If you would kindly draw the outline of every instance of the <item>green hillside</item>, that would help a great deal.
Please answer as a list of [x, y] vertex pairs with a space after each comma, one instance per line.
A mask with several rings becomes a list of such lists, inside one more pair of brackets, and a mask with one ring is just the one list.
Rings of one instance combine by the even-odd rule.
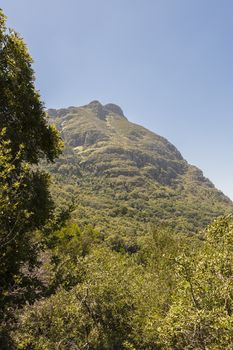
[[74, 198], [75, 206], [73, 217], [80, 225], [91, 224], [99, 231], [108, 236], [115, 234], [128, 237], [147, 232], [149, 227], [167, 226], [176, 232], [193, 233], [209, 224], [216, 217], [233, 210], [233, 203], [208, 180], [198, 168], [187, 163], [177, 149], [166, 139], [138, 125], [132, 123], [125, 117], [121, 108], [113, 104], [102, 105], [96, 100], [85, 106], [57, 110], [53, 109], [48, 110], [51, 121], [56, 124], [60, 131], [65, 144], [65, 149], [63, 155], [49, 170], [56, 175], [56, 182], [55, 191], [66, 204]]

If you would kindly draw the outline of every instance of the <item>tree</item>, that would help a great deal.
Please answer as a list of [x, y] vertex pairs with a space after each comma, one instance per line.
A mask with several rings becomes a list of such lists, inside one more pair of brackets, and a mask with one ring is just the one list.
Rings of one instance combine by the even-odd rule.
[[179, 282], [178, 287], [174, 292], [173, 298], [173, 303], [159, 331], [163, 348], [169, 350], [174, 349], [178, 350], [187, 349], [203, 350], [232, 349], [233, 343], [233, 270], [232, 266], [233, 256], [233, 220], [232, 216], [228, 216], [215, 221], [205, 232], [203, 247], [196, 254], [189, 256], [184, 255], [177, 258], [177, 277]]
[[30, 163], [38, 164], [39, 160], [45, 156], [51, 162], [60, 154], [60, 139], [53, 125], [48, 125], [45, 112], [39, 95], [34, 86], [35, 78], [32, 66], [32, 59], [22, 38], [15, 32], [6, 30], [5, 22], [6, 18], [0, 9], [0, 129], [6, 128], [6, 137], [11, 140], [11, 147], [14, 156], [18, 151], [20, 145], [24, 144], [24, 151], [23, 158]]
[[13, 335], [16, 345], [21, 349], [53, 350], [57, 349], [124, 350], [157, 350], [154, 339], [145, 339], [152, 315], [154, 323], [157, 315], [155, 302], [157, 298], [156, 291], [157, 286], [152, 275], [136, 264], [130, 256], [114, 252], [103, 246], [93, 248], [88, 255], [79, 259], [76, 265], [76, 273], [81, 273], [81, 281], [68, 290], [61, 286], [53, 295], [48, 298], [40, 300], [31, 305], [26, 306], [20, 313], [17, 330]]
[[3, 325], [9, 316], [6, 310], [11, 310], [10, 305], [19, 305], [30, 298], [33, 284], [29, 274], [37, 263], [36, 257], [37, 245], [34, 232], [42, 227], [49, 218], [53, 209], [53, 203], [49, 191], [49, 178], [47, 174], [41, 171], [38, 165], [40, 160], [46, 158], [50, 163], [58, 156], [62, 148], [61, 139], [54, 126], [49, 125], [40, 97], [34, 86], [35, 77], [32, 67], [32, 60], [22, 39], [15, 31], [7, 31], [5, 24], [6, 18], [0, 9], [0, 315]]

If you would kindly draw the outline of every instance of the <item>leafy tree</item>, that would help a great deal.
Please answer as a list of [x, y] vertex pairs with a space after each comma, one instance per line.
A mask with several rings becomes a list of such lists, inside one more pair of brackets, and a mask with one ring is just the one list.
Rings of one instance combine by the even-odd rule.
[[58, 289], [56, 293], [48, 298], [37, 302], [32, 306], [28, 306], [20, 313], [18, 330], [13, 335], [16, 345], [21, 349], [53, 350], [60, 349], [123, 350], [135, 349], [142, 350], [156, 349], [156, 335], [148, 337], [148, 328], [151, 328], [151, 323], [156, 324], [158, 317], [158, 307], [156, 290], [157, 284], [152, 275], [136, 264], [131, 257], [114, 252], [107, 248], [99, 246], [95, 248], [79, 262], [79, 271], [82, 270], [82, 281], [68, 291], [63, 288]]
[[51, 232], [44, 240], [51, 263], [47, 265], [46, 269], [50, 279], [49, 285], [46, 291], [50, 294], [54, 293], [57, 289], [62, 287], [67, 290], [68, 290], [77, 285], [83, 278], [82, 274], [83, 270], [82, 263], [81, 264], [82, 258], [88, 255], [93, 247], [98, 245], [102, 242], [102, 238], [99, 232], [95, 231], [92, 227], [88, 226], [81, 230], [77, 224], [71, 224], [69, 225], [64, 225], [58, 230]]
[[189, 349], [202, 350], [232, 349], [233, 343], [233, 335], [232, 331], [233, 323], [233, 270], [232, 266], [233, 256], [233, 217], [229, 216], [216, 221], [207, 229], [205, 233], [203, 246], [198, 253], [189, 256], [185, 255], [177, 258], [177, 269], [176, 271], [179, 282], [177, 289], [173, 293], [174, 300], [161, 328], [159, 330], [162, 344], [164, 349]]
[[11, 146], [13, 155], [17, 154], [20, 145], [24, 145], [23, 159], [31, 163], [37, 164], [41, 158], [46, 157], [49, 161], [53, 161], [60, 153], [60, 139], [53, 125], [48, 125], [45, 111], [39, 95], [35, 88], [34, 83], [35, 79], [32, 67], [32, 59], [22, 38], [16, 32], [6, 30], [5, 22], [6, 18], [0, 9], [0, 129], [6, 128], [6, 137], [11, 140]]
[[34, 234], [35, 230], [41, 228], [49, 218], [53, 209], [53, 204], [49, 191], [49, 178], [47, 174], [41, 171], [37, 165], [41, 159], [45, 158], [51, 162], [61, 151], [62, 143], [56, 129], [48, 123], [39, 95], [34, 86], [34, 74], [31, 66], [32, 60], [23, 41], [18, 34], [13, 31], [7, 31], [5, 24], [6, 18], [0, 9], [0, 317], [2, 321], [1, 326], [7, 322], [9, 311], [13, 305], [22, 303], [35, 297], [36, 292], [33, 287], [32, 268], [37, 264], [36, 255], [38, 248]]

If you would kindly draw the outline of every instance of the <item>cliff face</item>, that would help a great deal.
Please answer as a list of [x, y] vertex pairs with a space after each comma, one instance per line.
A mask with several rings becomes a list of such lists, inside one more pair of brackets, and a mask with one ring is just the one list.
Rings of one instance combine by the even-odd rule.
[[59, 176], [59, 182], [65, 192], [68, 183], [72, 187], [79, 206], [75, 214], [78, 221], [89, 220], [101, 230], [106, 231], [112, 231], [117, 230], [117, 224], [125, 232], [135, 232], [146, 229], [146, 224], [159, 225], [167, 225], [176, 231], [193, 232], [209, 223], [213, 218], [233, 209], [233, 204], [224, 194], [217, 190], [211, 182], [203, 176], [201, 170], [188, 164], [177, 149], [164, 138], [138, 125], [129, 122], [119, 106], [112, 104], [108, 104], [104, 106], [96, 100], [85, 106], [57, 110], [53, 109], [48, 110], [51, 119], [61, 131], [66, 146], [64, 154], [50, 170]]

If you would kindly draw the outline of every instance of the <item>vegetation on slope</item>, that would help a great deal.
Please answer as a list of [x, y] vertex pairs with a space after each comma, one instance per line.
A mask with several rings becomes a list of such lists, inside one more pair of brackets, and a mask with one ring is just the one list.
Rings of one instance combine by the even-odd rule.
[[[206, 230], [202, 241], [190, 240], [164, 232], [150, 234], [141, 241], [140, 252], [131, 255], [114, 252], [102, 244], [89, 242], [89, 250], [79, 250], [84, 241], [77, 229], [77, 235], [70, 236], [69, 248], [63, 251], [67, 237], [63, 236], [52, 254], [58, 254], [61, 260], [55, 268], [53, 278], [60, 277], [61, 267], [66, 278], [50, 297], [38, 301], [31, 306], [27, 306], [19, 315], [18, 328], [13, 335], [14, 343], [21, 349], [53, 350], [58, 349], [123, 350], [134, 349], [141, 350], [226, 349], [231, 349], [233, 345], [232, 330], [233, 315], [232, 256], [233, 219], [229, 216], [215, 222]], [[74, 284], [67, 284], [71, 273]]]
[[80, 224], [90, 223], [106, 235], [115, 235], [120, 231], [120, 236], [132, 236], [147, 231], [149, 226], [169, 226], [174, 232], [193, 233], [209, 224], [216, 217], [232, 210], [232, 202], [218, 190], [214, 186], [209, 180], [205, 178], [199, 169], [187, 163], [176, 148], [165, 139], [142, 127], [129, 122], [119, 107], [111, 104], [103, 106], [97, 101], [93, 101], [89, 105], [58, 110], [48, 110], [49, 114], [60, 130], [66, 146], [65, 153], [49, 170], [57, 176], [57, 186], [63, 190], [62, 196], [76, 200], [77, 208], [74, 212], [73, 218]]

